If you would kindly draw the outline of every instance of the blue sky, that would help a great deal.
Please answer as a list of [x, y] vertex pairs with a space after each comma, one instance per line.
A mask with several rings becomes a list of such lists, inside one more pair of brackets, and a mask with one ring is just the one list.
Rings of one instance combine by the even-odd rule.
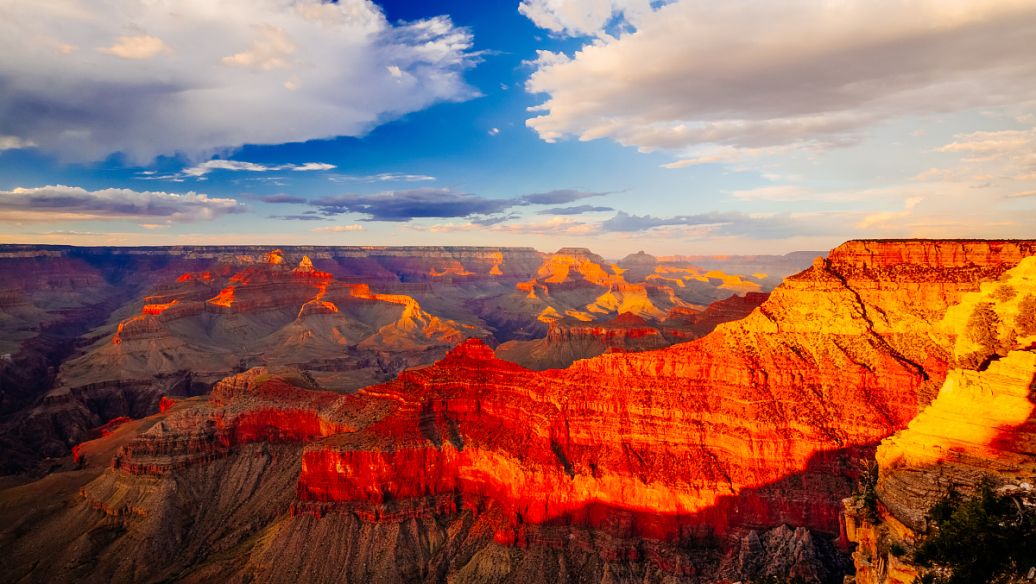
[[769, 253], [828, 248], [857, 237], [1033, 237], [1036, 214], [1036, 65], [1025, 54], [1036, 31], [1034, 2], [787, 3], [778, 11], [746, 1], [716, 7], [692, 0], [526, 0], [520, 2], [277, 2], [173, 3], [118, 0], [104, 6], [61, 0], [43, 7], [28, 1], [9, 2], [0, 33], [0, 241], [116, 245], [210, 244], [469, 245], [586, 246], [613, 257], [642, 249], [656, 254]]

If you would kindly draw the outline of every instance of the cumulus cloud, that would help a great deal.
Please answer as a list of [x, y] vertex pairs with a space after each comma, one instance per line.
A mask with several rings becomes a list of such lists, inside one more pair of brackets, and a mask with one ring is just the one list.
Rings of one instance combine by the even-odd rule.
[[229, 0], [221, 2], [153, 2], [141, 0], [114, 0], [85, 7], [79, 3], [8, 0], [4, 11], [18, 17], [0, 19], [0, 84], [0, 124], [5, 134], [71, 161], [98, 160], [122, 151], [134, 163], [146, 163], [158, 155], [182, 154], [196, 160], [244, 144], [276, 144], [321, 138], [362, 135], [380, 123], [443, 101], [463, 100], [478, 94], [463, 81], [463, 73], [475, 60], [470, 32], [441, 17], [391, 24], [371, 0]]
[[[677, 0], [637, 16], [633, 31], [613, 36], [599, 36], [571, 55], [541, 51], [526, 89], [547, 96], [527, 124], [547, 142], [574, 136], [582, 140], [606, 138], [645, 150], [669, 150], [682, 156], [676, 167], [730, 159], [733, 149], [759, 149], [790, 145], [821, 147], [851, 144], [871, 125], [905, 115], [1029, 102], [1036, 97], [1036, 60], [1030, 58], [1033, 31], [1036, 27], [1036, 4], [1031, 0], [992, 2], [969, 0], [881, 2], [770, 2]], [[574, 4], [589, 10], [609, 3], [592, 0], [528, 1], [524, 12], [547, 30], [587, 30], [599, 26], [600, 16], [585, 26], [554, 23], [545, 7]]]
[[243, 212], [246, 208], [234, 199], [210, 197], [204, 194], [192, 192], [182, 194], [124, 189], [105, 189], [89, 191], [80, 187], [55, 185], [35, 188], [18, 188], [0, 192], [0, 220], [5, 222], [68, 221], [106, 220], [113, 219], [160, 220], [167, 222], [186, 222], [208, 220], [227, 214]]
[[651, 11], [651, 0], [523, 0], [519, 6], [519, 11], [540, 27], [555, 33], [568, 36], [579, 36], [602, 35], [610, 22], [615, 18], [621, 16], [626, 20], [634, 23]]
[[607, 194], [580, 191], [568, 189], [522, 195], [514, 198], [489, 198], [478, 195], [458, 192], [448, 189], [423, 188], [407, 190], [387, 191], [370, 195], [348, 194], [321, 198], [310, 201], [324, 215], [335, 215], [353, 213], [366, 215], [366, 221], [377, 221], [403, 222], [418, 218], [467, 218], [482, 215], [476, 224], [491, 225], [510, 219], [498, 215], [514, 207], [551, 204], [563, 204], [582, 199]]

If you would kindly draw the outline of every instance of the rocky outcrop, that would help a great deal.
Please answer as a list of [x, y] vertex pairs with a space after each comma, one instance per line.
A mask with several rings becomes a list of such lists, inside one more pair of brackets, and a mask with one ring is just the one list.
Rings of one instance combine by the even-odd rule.
[[[1010, 270], [965, 296], [946, 313], [935, 329], [951, 340], [957, 367], [949, 372], [935, 400], [903, 430], [883, 441], [877, 450], [876, 506], [868, 514], [855, 499], [846, 500], [847, 536], [859, 545], [854, 555], [858, 583], [911, 583], [922, 571], [909, 558], [915, 542], [929, 533], [928, 516], [930, 509], [950, 491], [971, 494], [982, 481], [991, 480], [997, 485], [1018, 489], [1036, 482], [1036, 405], [1032, 399], [1036, 388], [1036, 329], [1025, 325], [1036, 317], [1036, 257], [1024, 257]], [[993, 244], [965, 248], [958, 245], [933, 246], [928, 257], [945, 265], [969, 265], [977, 256], [982, 262], [1013, 261], [1019, 251], [1011, 245]], [[863, 247], [854, 253], [888, 262], [888, 255]]]
[[[397, 379], [346, 395], [317, 389], [314, 375], [255, 369], [220, 383], [205, 403], [177, 404], [164, 418], [123, 446], [111, 467], [83, 488], [83, 498], [54, 515], [94, 539], [57, 548], [41, 575], [82, 575], [83, 557], [95, 558], [95, 578], [287, 581], [349, 578], [388, 581], [536, 580], [559, 574], [573, 581], [703, 581], [790, 575], [829, 582], [841, 578], [841, 502], [853, 489], [855, 460], [909, 424], [946, 386], [947, 372], [978, 353], [977, 371], [948, 377], [984, 396], [976, 375], [1011, 376], [1026, 337], [1009, 332], [1025, 305], [1018, 273], [1033, 261], [1030, 242], [892, 242], [847, 243], [784, 283], [744, 319], [719, 325], [705, 337], [660, 350], [600, 355], [562, 370], [532, 371], [499, 359], [485, 342], [469, 338], [433, 365], [404, 371]], [[321, 298], [347, 313], [351, 302], [372, 303], [374, 292], [329, 286]], [[68, 542], [57, 530], [18, 538], [9, 555], [22, 567], [44, 535]], [[312, 541], [320, 541], [340, 563], [314, 562]], [[125, 531], [95, 530], [101, 514]], [[997, 319], [982, 318], [988, 298], [999, 298], [991, 308]], [[950, 453], [971, 438], [939, 443]], [[271, 508], [257, 509], [255, 497], [265, 497]], [[129, 540], [151, 542], [134, 552]], [[879, 490], [896, 484], [883, 474]], [[917, 262], [895, 264], [889, 257]]]
[[[544, 338], [551, 322], [570, 310], [586, 323], [606, 322], [627, 311], [659, 317], [671, 307], [686, 304], [666, 287], [621, 278], [621, 269], [585, 250], [562, 250], [560, 256], [582, 259], [570, 263], [573, 282], [538, 284], [540, 292], [556, 292], [547, 301], [527, 298], [515, 288], [543, 271], [545, 279], [561, 277], [545, 267], [547, 254], [524, 248], [436, 247], [272, 247], [262, 246], [106, 248], [95, 247], [0, 245], [0, 408], [13, 416], [0, 422], [0, 449], [6, 462], [62, 453], [108, 419], [105, 415], [140, 415], [136, 403], [154, 408], [161, 395], [192, 395], [207, 391], [216, 380], [255, 365], [298, 365], [316, 371], [323, 386], [352, 389], [389, 379], [404, 368], [430, 363], [467, 336], [486, 337], [491, 343]], [[78, 401], [98, 387], [112, 383], [127, 395]], [[592, 275], [594, 265], [607, 272], [610, 284], [601, 286], [578, 275], [581, 268]], [[596, 348], [572, 352], [582, 357], [600, 352]]]
[[[786, 282], [744, 320], [721, 325], [705, 338], [657, 351], [605, 355], [576, 363], [570, 369], [534, 372], [500, 360], [479, 340], [467, 340], [434, 366], [405, 372], [399, 379], [343, 397], [298, 388], [298, 382], [264, 380], [262, 371], [230, 379], [214, 392], [202, 421], [183, 415], [127, 446], [119, 460], [119, 472], [168, 475], [259, 441], [303, 444], [293, 513], [297, 516], [358, 517], [367, 522], [460, 521], [476, 515], [495, 546], [551, 547], [550, 529], [561, 527], [569, 534], [592, 533], [622, 541], [652, 540], [668, 551], [644, 561], [669, 574], [695, 574], [663, 559], [678, 548], [732, 536], [740, 544], [701, 564], [743, 575], [764, 572], [751, 550], [793, 550], [801, 562], [781, 565], [780, 570], [813, 578], [835, 578], [837, 570], [820, 575], [815, 558], [835, 553], [831, 543], [839, 532], [841, 500], [851, 490], [853, 461], [880, 440], [905, 427], [934, 394], [953, 358], [954, 335], [936, 329], [951, 307], [1012, 268], [1010, 260], [979, 265], [957, 262], [937, 268], [870, 265], [838, 250]], [[784, 524], [810, 530], [769, 537], [757, 534]], [[189, 428], [212, 428], [211, 437], [195, 438]], [[896, 241], [892, 247], [924, 244]]]
[[673, 307], [662, 321], [649, 321], [638, 315], [624, 312], [610, 320], [587, 322], [569, 317], [563, 318], [554, 311], [542, 318], [548, 323], [548, 332], [544, 338], [528, 341], [511, 341], [501, 344], [495, 352], [500, 358], [536, 370], [567, 367], [576, 360], [590, 358], [609, 352], [634, 352], [664, 348], [673, 344], [699, 338], [709, 333], [720, 323], [738, 320], [746, 316], [767, 298], [765, 293], [750, 293], [744, 297], [734, 296], [714, 303], [702, 310], [686, 306]]

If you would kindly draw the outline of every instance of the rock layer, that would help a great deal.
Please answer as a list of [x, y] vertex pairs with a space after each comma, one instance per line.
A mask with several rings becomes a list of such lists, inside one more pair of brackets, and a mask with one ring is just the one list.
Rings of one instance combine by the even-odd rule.
[[[660, 350], [600, 355], [562, 370], [532, 371], [499, 359], [483, 341], [469, 338], [432, 366], [408, 370], [392, 381], [344, 395], [319, 390], [310, 374], [257, 369], [221, 381], [206, 402], [180, 402], [120, 449], [111, 467], [82, 487], [82, 499], [53, 514], [39, 531], [12, 537], [13, 573], [25, 573], [37, 549], [55, 550], [53, 561], [34, 569], [40, 577], [265, 581], [472, 581], [521, 580], [706, 582], [779, 575], [837, 582], [842, 573], [834, 543], [840, 532], [841, 501], [852, 489], [854, 460], [906, 425], [931, 401], [963, 350], [954, 306], [979, 306], [971, 295], [1008, 295], [993, 288], [1036, 250], [1034, 242], [947, 242], [899, 241], [848, 243], [783, 284], [744, 319], [719, 325], [706, 337]], [[997, 306], [1001, 323], [1013, 318], [1023, 299], [1013, 297]], [[1017, 346], [996, 360], [998, 342], [984, 373], [1016, 361]], [[328, 295], [317, 299], [343, 309], [340, 300]], [[64, 536], [53, 525], [77, 526]], [[84, 575], [88, 559], [100, 568]], [[102, 519], [119, 528], [97, 529]], [[68, 538], [93, 533], [71, 545]], [[130, 542], [149, 542], [135, 551]]]
[[[963, 297], [940, 321], [935, 330], [950, 339], [957, 367], [949, 372], [935, 400], [901, 431], [883, 441], [875, 453], [878, 471], [876, 516], [868, 516], [853, 499], [846, 500], [848, 537], [859, 545], [854, 555], [858, 583], [912, 583], [922, 570], [910, 563], [909, 551], [915, 542], [929, 532], [928, 512], [951, 490], [968, 495], [983, 481], [991, 480], [998, 486], [1017, 491], [1036, 483], [1036, 331], [1025, 323], [1036, 322], [1036, 257], [1023, 257], [1014, 268]], [[1015, 258], [1016, 250], [992, 245], [977, 250], [946, 246], [936, 249], [943, 262], [967, 263], [969, 258]], [[978, 350], [979, 359], [970, 358]]]

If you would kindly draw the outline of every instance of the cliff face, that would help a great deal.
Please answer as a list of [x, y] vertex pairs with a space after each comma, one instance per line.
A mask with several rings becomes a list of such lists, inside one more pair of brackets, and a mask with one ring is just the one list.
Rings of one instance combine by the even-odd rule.
[[[1036, 405], [1032, 399], [1036, 390], [1036, 257], [1025, 257], [1014, 268], [963, 297], [938, 323], [935, 330], [950, 339], [956, 367], [949, 372], [935, 400], [901, 431], [883, 441], [875, 453], [879, 474], [876, 486], [877, 517], [869, 517], [850, 500], [846, 502], [849, 537], [860, 544], [854, 556], [858, 583], [910, 583], [922, 571], [910, 561], [910, 552], [918, 539], [929, 534], [928, 512], [950, 489], [968, 495], [984, 480], [993, 480], [999, 487], [1021, 491], [1036, 480]], [[1015, 250], [991, 248], [978, 251], [986, 258], [994, 254], [1011, 258]], [[951, 248], [944, 256], [959, 262], [963, 250]]]
[[[121, 447], [111, 467], [83, 487], [83, 506], [101, 510], [133, 539], [157, 542], [147, 562], [117, 530], [83, 545], [103, 577], [167, 578], [207, 559], [199, 538], [236, 553], [224, 564], [209, 563], [194, 579], [323, 580], [345, 577], [391, 581], [538, 579], [561, 572], [576, 581], [733, 580], [780, 574], [834, 582], [841, 576], [836, 546], [843, 500], [852, 488], [855, 460], [904, 427], [933, 399], [952, 365], [977, 350], [958, 328], [994, 290], [1032, 262], [1030, 243], [934, 242], [853, 242], [785, 282], [743, 320], [722, 324], [703, 338], [655, 351], [609, 354], [577, 362], [569, 369], [534, 372], [499, 359], [480, 339], [464, 341], [433, 366], [406, 371], [393, 381], [344, 395], [316, 389], [313, 376], [259, 369], [225, 379], [204, 403], [177, 403], [157, 422]], [[193, 511], [192, 493], [207, 493], [222, 483], [228, 493], [260, 492], [273, 506], [244, 519], [229, 501]], [[313, 559], [312, 541], [340, 542], [342, 573], [333, 574]], [[75, 505], [53, 516], [86, 534], [99, 519]], [[42, 575], [67, 578], [83, 564], [59, 549]], [[1025, 296], [1017, 294], [994, 307], [1000, 323], [1015, 322]], [[34, 535], [17, 539], [11, 557], [30, 560], [34, 544], [51, 550]], [[1014, 350], [977, 375], [996, 371], [1019, 360]], [[242, 494], [236, 504], [252, 509], [255, 495]], [[348, 305], [328, 291], [318, 302]], [[367, 302], [368, 291], [351, 288], [350, 296]], [[1007, 338], [1007, 324], [995, 333]]]
[[[404, 371], [394, 380], [346, 394], [323, 390], [324, 373], [265, 366], [227, 377], [215, 385], [207, 399], [177, 399], [145, 423], [130, 420], [77, 450], [86, 468], [61, 474], [71, 484], [60, 504], [40, 506], [47, 484], [22, 485], [14, 496], [36, 515], [11, 521], [0, 533], [11, 573], [43, 580], [326, 581], [642, 581], [710, 582], [793, 575], [824, 582], [840, 581], [846, 551], [838, 549], [844, 499], [852, 492], [857, 458], [873, 455], [875, 445], [902, 430], [879, 449], [881, 512], [887, 528], [903, 534], [919, 529], [915, 509], [936, 476], [970, 476], [995, 453], [998, 473], [1024, 472], [1033, 447], [1030, 396], [1036, 330], [1026, 328], [1036, 249], [1034, 242], [894, 242], [850, 242], [786, 281], [741, 320], [720, 324], [705, 337], [659, 350], [605, 354], [556, 370], [532, 371], [503, 360], [478, 338], [461, 342], [433, 365]], [[442, 330], [425, 307], [452, 314], [450, 305], [337, 279], [320, 259], [293, 261], [286, 252], [281, 263], [230, 270], [202, 270], [153, 294], [119, 319], [135, 323], [98, 341], [113, 352], [155, 341], [154, 326], [176, 331], [198, 317], [234, 331], [255, 314], [291, 310], [293, 320], [349, 318], [371, 327], [388, 313], [396, 325], [378, 343]], [[620, 317], [622, 336], [678, 319], [696, 325], [745, 308], [753, 299], [741, 296], [713, 309], [670, 309], [666, 320]], [[849, 514], [845, 527], [872, 563], [889, 535]], [[550, 269], [537, 279], [551, 292], [566, 290], [574, 273], [587, 272], [585, 287], [601, 274], [574, 261], [562, 282], [543, 283], [561, 272]], [[133, 393], [102, 384], [83, 391], [99, 404]], [[250, 304], [249, 290], [281, 277], [273, 301], [268, 290]], [[609, 285], [626, 276], [620, 268], [603, 270]], [[469, 278], [455, 267], [435, 278]]]
[[612, 319], [587, 322], [572, 318], [548, 318], [548, 330], [545, 338], [528, 341], [511, 341], [501, 344], [496, 351], [497, 356], [531, 369], [565, 368], [576, 360], [590, 358], [609, 352], [632, 352], [658, 349], [704, 336], [721, 323], [737, 320], [746, 316], [768, 298], [766, 293], [751, 292], [743, 296], [733, 296], [713, 303], [704, 309], [682, 306], [671, 308], [663, 320], [649, 320], [632, 313], [622, 313]]
[[[429, 493], [470, 489], [477, 495], [504, 489], [496, 499], [516, 504], [515, 515], [536, 522], [552, 520], [590, 521], [582, 509], [596, 505], [651, 509], [673, 517], [669, 534], [677, 533], [683, 518], [716, 507], [721, 496], [760, 488], [799, 473], [816, 473], [809, 480], [837, 474], [838, 457], [818, 462], [818, 454], [869, 445], [905, 426], [939, 386], [951, 355], [947, 347], [928, 338], [933, 321], [980, 283], [1011, 268], [1010, 257], [980, 265], [959, 261], [896, 267], [894, 272], [858, 261], [840, 248], [826, 261], [787, 281], [756, 312], [740, 322], [723, 325], [705, 339], [654, 352], [603, 356], [575, 364], [572, 369], [535, 375], [512, 371], [477, 350], [475, 360], [466, 350], [425, 372], [405, 375], [391, 391], [440, 401], [435, 412], [443, 435], [458, 434], [465, 450], [451, 451], [451, 442], [418, 441], [421, 459], [450, 470], [435, 474], [447, 483], [428, 482]], [[762, 505], [735, 513], [747, 525], [763, 525], [786, 520], [835, 533], [840, 489], [832, 483], [828, 496], [791, 491], [783, 505]], [[386, 492], [387, 485], [412, 485], [412, 480], [356, 476], [346, 471], [341, 476], [360, 483], [339, 491], [318, 480], [302, 489], [317, 499], [352, 501], [357, 492]], [[517, 433], [525, 456], [493, 445], [496, 434], [482, 435], [481, 426]], [[513, 428], [506, 421], [480, 418], [517, 408], [536, 426]], [[308, 457], [330, 457], [343, 463], [366, 452], [346, 444]], [[391, 419], [419, 436], [417, 419], [410, 422]], [[915, 251], [892, 249], [885, 253], [914, 257]], [[718, 533], [726, 529], [726, 516], [713, 524]], [[917, 293], [905, 296], [890, 289], [901, 286]], [[674, 427], [694, 430], [675, 436], [668, 430]], [[371, 439], [360, 434], [352, 438], [362, 444]], [[414, 495], [389, 492], [393, 500]], [[904, 241], [891, 247], [922, 246]], [[493, 456], [481, 457], [482, 443]]]

